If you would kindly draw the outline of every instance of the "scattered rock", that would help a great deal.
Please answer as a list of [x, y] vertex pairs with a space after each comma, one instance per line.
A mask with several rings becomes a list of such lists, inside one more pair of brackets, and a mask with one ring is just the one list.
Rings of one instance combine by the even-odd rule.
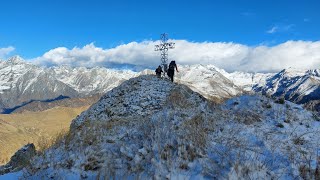
[[24, 146], [15, 153], [11, 158], [8, 164], [4, 165], [5, 166], [0, 167], [0, 175], [5, 174], [11, 172], [15, 172], [20, 170], [29, 165], [31, 159], [36, 155], [36, 151], [35, 147], [33, 143], [32, 143]]

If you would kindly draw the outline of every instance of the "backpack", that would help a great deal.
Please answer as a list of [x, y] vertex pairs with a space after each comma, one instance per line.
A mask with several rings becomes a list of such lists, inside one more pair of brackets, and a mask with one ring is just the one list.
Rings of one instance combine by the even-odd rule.
[[169, 70], [173, 70], [174, 71], [175, 66], [175, 62], [173, 60], [169, 65]]

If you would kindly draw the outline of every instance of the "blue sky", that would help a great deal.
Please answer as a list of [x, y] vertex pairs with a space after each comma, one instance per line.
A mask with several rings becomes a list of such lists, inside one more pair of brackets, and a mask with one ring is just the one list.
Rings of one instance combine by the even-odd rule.
[[163, 0], [159, 1], [147, 0], [116, 0], [111, 1], [103, 0], [79, 0], [75, 1], [65, 0], [6, 0], [1, 2], [0, 13], [1, 20], [0, 37], [0, 47], [15, 46], [15, 53], [27, 58], [32, 58], [40, 56], [51, 49], [61, 46], [71, 48], [76, 46], [81, 47], [92, 42], [97, 46], [107, 48], [134, 41], [153, 40], [158, 39], [160, 33], [165, 32], [169, 33], [170, 37], [176, 39], [183, 39], [194, 42], [233, 42], [253, 46], [261, 44], [274, 45], [290, 40], [306, 40], [317, 41], [320, 37], [320, 0], [313, 0], [281, 0], [277, 1], [267, 0], [232, 0]]

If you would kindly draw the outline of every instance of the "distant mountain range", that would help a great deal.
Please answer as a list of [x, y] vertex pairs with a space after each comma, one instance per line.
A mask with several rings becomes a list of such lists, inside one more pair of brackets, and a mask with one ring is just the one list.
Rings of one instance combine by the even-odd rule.
[[291, 68], [282, 70], [278, 73], [270, 73], [266, 74], [258, 73], [256, 74], [239, 72], [231, 73], [224, 73], [224, 75], [237, 85], [247, 90], [248, 90], [264, 94], [265, 95], [278, 98], [282, 98], [298, 104], [304, 104], [306, 108], [311, 110], [320, 112], [320, 69], [308, 70], [303, 70]]
[[290, 69], [285, 69], [271, 77], [266, 79], [266, 84], [256, 84], [253, 88], [254, 91], [259, 92], [261, 91], [263, 94], [267, 94], [272, 96], [281, 97], [296, 103], [303, 104], [308, 102], [312, 100], [320, 100], [320, 69], [303, 71], [289, 68]]
[[[100, 67], [91, 68], [63, 66], [46, 68], [37, 66], [24, 60], [18, 56], [14, 56], [6, 61], [0, 61], [0, 107], [3, 111], [25, 105], [35, 101], [42, 101], [53, 100], [60, 97], [71, 98], [82, 98], [94, 95], [101, 95], [116, 87], [124, 81], [137, 76], [145, 74], [153, 74], [154, 70], [145, 70], [141, 72], [135, 72], [128, 70], [117, 70]], [[320, 70], [298, 70], [289, 68], [277, 73], [255, 73], [237, 72], [229, 73], [212, 65], [193, 65], [189, 66], [179, 66], [179, 73], [176, 73], [175, 81], [187, 85], [193, 90], [210, 99], [220, 102], [226, 99], [251, 91], [257, 92], [275, 97], [282, 97], [293, 102], [303, 104], [314, 102], [311, 107], [316, 107], [320, 98]]]
[[103, 68], [95, 68], [89, 69], [80, 67], [78, 68], [73, 68], [65, 66], [55, 67], [50, 68], [40, 67], [27, 62], [17, 56], [16, 56], [4, 61], [0, 61], [0, 109], [10, 109], [30, 102], [36, 100], [51, 100], [62, 96], [65, 97], [84, 97], [104, 93], [117, 86], [122, 82], [137, 75], [137, 73], [130, 71], [120, 71]]

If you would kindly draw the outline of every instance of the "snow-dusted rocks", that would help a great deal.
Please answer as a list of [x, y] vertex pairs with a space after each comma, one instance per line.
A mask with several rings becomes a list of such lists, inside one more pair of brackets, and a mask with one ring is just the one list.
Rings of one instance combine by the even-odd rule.
[[46, 151], [43, 155], [35, 158], [28, 169], [25, 169], [23, 177], [28, 179], [47, 178], [63, 178], [67, 179], [82, 178], [103, 178], [174, 179], [225, 179], [229, 178], [234, 179], [274, 179], [315, 178], [319, 170], [319, 148], [318, 144], [320, 123], [310, 112], [306, 111], [300, 106], [286, 101], [278, 104], [265, 97], [259, 96], [242, 96], [228, 100], [223, 105], [216, 105], [199, 94], [194, 92], [185, 85], [175, 84], [151, 75], [144, 75], [127, 81], [103, 96], [98, 102], [72, 122], [70, 132], [59, 142]]
[[131, 79], [123, 83], [119, 86], [108, 92], [108, 93], [101, 97], [100, 101], [92, 106], [89, 110], [85, 112], [77, 119], [73, 121], [71, 125], [71, 130], [81, 125], [86, 120], [90, 120], [92, 121], [98, 119], [99, 121], [106, 120], [113, 118], [132, 116], [146, 116], [154, 113], [154, 110], [161, 109], [166, 101], [168, 95], [175, 85], [168, 81], [170, 80], [163, 80], [151, 75], [143, 75], [142, 77], [136, 78]]

